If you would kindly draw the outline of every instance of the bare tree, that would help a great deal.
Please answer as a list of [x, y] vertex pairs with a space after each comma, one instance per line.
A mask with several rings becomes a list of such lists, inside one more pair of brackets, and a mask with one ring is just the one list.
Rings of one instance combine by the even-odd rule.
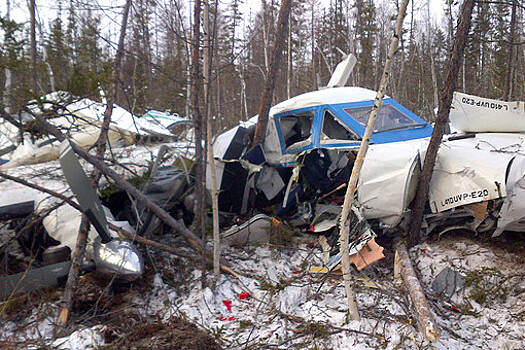
[[[210, 167], [211, 179], [211, 192], [212, 204], [213, 226], [213, 240], [214, 244], [213, 255], [213, 270], [216, 277], [220, 274], [220, 241], [219, 222], [218, 199], [218, 194], [215, 161], [213, 152], [212, 133], [211, 105], [210, 98], [211, 75], [213, 58], [214, 39], [216, 34], [215, 25], [211, 29], [209, 21], [210, 0], [204, 0], [204, 14], [203, 18], [204, 24], [203, 74], [204, 78], [204, 85], [207, 137], [206, 137], [208, 166]], [[218, 4], [216, 0], [214, 6], [215, 12], [214, 16], [215, 22], [217, 17], [217, 8]]]
[[[12, 81], [12, 76], [11, 69], [7, 66], [4, 68], [5, 76], [4, 90], [3, 97], [3, 103], [7, 111], [10, 112], [10, 100]], [[6, 2], [6, 19], [9, 23], [10, 19], [10, 1], [8, 0]], [[6, 44], [4, 41], [4, 45]]]
[[455, 91], [460, 67], [462, 60], [467, 36], [470, 29], [472, 11], [476, 0], [465, 0], [462, 5], [456, 36], [448, 65], [447, 76], [444, 86], [441, 92], [439, 108], [432, 136], [429, 143], [426, 153], [415, 200], [413, 206], [412, 218], [408, 234], [409, 236], [409, 245], [415, 244], [420, 238], [419, 234], [424, 213], [428, 199], [429, 189], [430, 182], [438, 150], [444, 133], [449, 114], [454, 91]]
[[261, 144], [264, 140], [268, 121], [268, 116], [273, 97], [275, 86], [275, 82], [279, 69], [281, 56], [286, 34], [292, 4], [292, 0], [282, 0], [281, 6], [279, 12], [276, 34], [272, 49], [271, 59], [267, 73], [264, 90], [260, 102], [258, 113], [258, 122], [255, 131], [253, 145]]
[[30, 0], [29, 4], [30, 20], [30, 39], [31, 61], [31, 65], [33, 81], [33, 91], [35, 94], [38, 90], [39, 92], [38, 83], [37, 50], [36, 45], [36, 7], [35, 0]]

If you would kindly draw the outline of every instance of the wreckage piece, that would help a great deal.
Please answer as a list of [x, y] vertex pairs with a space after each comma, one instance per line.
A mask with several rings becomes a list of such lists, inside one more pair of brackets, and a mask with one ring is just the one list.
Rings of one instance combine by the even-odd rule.
[[[374, 238], [372, 238], [364, 244], [359, 245], [360, 249], [354, 254], [355, 248], [351, 250], [349, 259], [350, 263], [354, 265], [357, 269], [359, 271], [372, 264], [384, 258], [383, 252], [384, 248], [377, 244]], [[330, 258], [327, 264], [327, 271], [336, 272], [340, 272], [342, 269], [340, 252]]]
[[227, 230], [221, 233], [221, 241], [223, 241], [241, 247], [248, 244], [261, 243], [268, 243], [272, 232], [272, 228], [274, 224], [274, 219], [264, 214], [258, 214], [241, 224], [234, 225]]
[[494, 132], [498, 133], [513, 132], [525, 132], [525, 102], [519, 101], [510, 102], [485, 98], [466, 94], [458, 92], [454, 92], [449, 118], [452, 129], [467, 133]]
[[450, 299], [454, 294], [464, 286], [465, 282], [465, 276], [458, 272], [448, 267], [446, 267], [437, 275], [432, 283], [431, 287], [434, 292], [438, 294], [442, 294]]
[[[65, 131], [70, 139], [84, 149], [90, 149], [98, 140], [105, 110], [107, 104], [94, 101], [87, 98], [78, 99], [63, 91], [57, 91], [44, 96], [40, 100], [41, 102], [33, 101], [29, 102], [25, 111], [21, 112], [20, 121], [24, 125], [34, 120], [33, 114], [43, 115], [51, 114], [56, 116], [46, 119], [52, 124]], [[123, 108], [114, 104], [112, 110], [112, 116], [107, 137], [113, 147], [131, 145], [139, 139], [151, 139], [174, 140], [179, 137], [170, 131], [170, 127], [175, 128], [179, 126], [187, 128], [193, 124], [191, 120], [154, 111], [142, 117], [135, 116]], [[0, 147], [2, 168], [6, 169], [31, 164], [35, 164], [59, 159], [59, 147], [53, 139], [45, 137], [34, 141], [25, 138], [20, 144], [19, 140], [19, 131], [14, 135], [12, 129], [19, 130], [10, 123], [3, 121], [0, 125]]]
[[[87, 152], [73, 143], [70, 145], [77, 154], [96, 167], [104, 174], [111, 178], [117, 185], [135, 198], [144, 205], [151, 209], [163, 222], [177, 231], [196, 249], [201, 251], [202, 247], [202, 243], [199, 238], [182, 223], [176, 220], [164, 210], [152, 202], [137, 189], [121, 177], [101, 160]], [[64, 141], [66, 138], [57, 128], [47, 122], [40, 116], [33, 114], [44, 130], [55, 137], [60, 141]], [[235, 276], [239, 276], [228, 267], [226, 262], [221, 259], [221, 269]], [[5, 110], [0, 109], [0, 116], [8, 120], [16, 121], [13, 117], [6, 113]], [[205, 259], [209, 259], [208, 255], [204, 255]]]
[[153, 124], [162, 127], [161, 132], [156, 128], [150, 128], [149, 124], [145, 123], [141, 126], [143, 131], [149, 132], [154, 135], [162, 136], [166, 136], [165, 130], [168, 130], [175, 135], [180, 135], [183, 129], [193, 126], [193, 121], [179, 116], [178, 114], [171, 114], [155, 110], [151, 110], [143, 114], [141, 118], [142, 119], [152, 123]]
[[405, 287], [408, 291], [414, 307], [416, 317], [425, 337], [431, 342], [435, 342], [439, 339], [440, 331], [428, 304], [425, 294], [419, 281], [410, 259], [405, 243], [397, 240], [394, 245], [395, 249], [394, 274], [394, 278], [398, 285], [401, 280], [404, 282]]
[[[28, 105], [32, 113], [41, 115], [47, 111], [53, 111], [61, 117], [59, 118], [53, 118], [54, 125], [58, 127], [78, 127], [79, 131], [86, 125], [95, 125], [100, 127], [104, 117], [104, 113], [106, 109], [106, 101], [99, 102], [86, 98], [77, 98], [64, 91], [55, 91], [44, 96], [40, 99], [43, 103], [32, 101]], [[175, 137], [162, 123], [153, 122], [151, 118], [143, 118], [134, 115], [119, 105], [113, 104], [111, 120], [111, 128], [125, 134], [137, 134], [142, 136], [161, 135], [165, 137]], [[31, 115], [26, 114], [23, 119], [27, 120], [33, 119]]]
[[[57, 285], [65, 282], [67, 278], [71, 265], [71, 261], [65, 261], [38, 268], [32, 268], [20, 273], [4, 277], [0, 277], [0, 298], [7, 298], [16, 293], [29, 292]], [[82, 273], [86, 273], [95, 269], [95, 263], [88, 263], [83, 265], [80, 269]]]
[[507, 177], [505, 186], [507, 189], [507, 196], [504, 201], [500, 211], [500, 217], [497, 223], [497, 227], [493, 234], [493, 237], [499, 236], [504, 230], [525, 232], [525, 155], [517, 154], [512, 160], [507, 173]]
[[100, 237], [100, 241], [95, 240], [93, 247], [93, 255], [98, 271], [106, 274], [110, 276], [114, 275], [120, 278], [131, 281], [141, 276], [144, 270], [144, 264], [139, 252], [132, 244], [110, 236], [106, 214], [91, 183], [80, 164], [71, 146], [71, 141], [65, 139], [61, 145], [61, 156], [60, 160], [63, 172], [84, 213], [95, 228]]
[[[375, 241], [376, 234], [360, 213], [358, 208], [352, 206], [350, 213], [350, 218], [348, 223], [350, 235], [349, 240], [349, 249], [350, 263], [354, 264], [359, 271], [379, 260], [384, 258], [383, 251], [383, 247], [379, 246]], [[332, 236], [338, 233], [337, 229], [340, 218], [341, 207], [335, 206], [319, 205], [321, 210], [313, 221], [314, 224], [310, 227], [310, 232], [327, 233], [331, 233]], [[327, 270], [332, 272], [341, 271], [341, 251], [329, 258], [328, 262], [325, 263]]]
[[375, 239], [371, 239], [359, 252], [350, 256], [350, 263], [355, 265], [358, 271], [360, 271], [366, 267], [384, 258], [383, 250], [385, 249], [376, 243]]
[[[180, 155], [177, 150], [166, 145], [162, 145], [159, 150], [151, 171], [150, 175], [142, 190], [144, 194], [150, 198], [154, 203], [166, 210], [171, 210], [176, 202], [183, 202], [185, 198], [181, 198], [185, 191], [192, 183], [190, 176], [190, 166], [185, 158]], [[147, 236], [154, 232], [159, 226], [162, 221], [150, 211], [139, 203], [137, 206], [138, 220], [141, 224], [138, 234], [140, 235]], [[176, 161], [169, 165], [162, 165], [167, 154], [175, 156]]]

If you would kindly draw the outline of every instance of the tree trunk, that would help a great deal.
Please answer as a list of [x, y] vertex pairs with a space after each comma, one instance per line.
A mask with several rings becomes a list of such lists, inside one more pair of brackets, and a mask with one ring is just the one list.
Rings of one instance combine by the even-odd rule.
[[279, 71], [280, 61], [286, 33], [289, 16], [292, 4], [292, 0], [282, 0], [281, 7], [280, 7], [276, 33], [271, 55], [271, 59], [266, 77], [265, 87], [262, 95], [258, 112], [258, 122], [255, 131], [253, 146], [263, 143], [265, 137], [268, 120], [269, 111], [273, 98], [276, 77]]
[[508, 60], [505, 80], [504, 93], [504, 100], [509, 101], [511, 100], [512, 93], [513, 87], [514, 63], [514, 58], [516, 30], [516, 24], [517, 0], [513, 0], [512, 5], [511, 21], [510, 26], [509, 49]]
[[[10, 112], [10, 100], [12, 81], [12, 75], [11, 71], [7, 66], [4, 70], [5, 74], [5, 79], [3, 97], [3, 101], [4, 107], [9, 114]], [[10, 1], [8, 0], [6, 2], [6, 20], [10, 22]], [[5, 46], [8, 43], [4, 43]]]
[[30, 36], [31, 58], [31, 64], [33, 83], [33, 92], [36, 94], [39, 90], [37, 66], [37, 59], [36, 36], [36, 7], [35, 0], [30, 0], [29, 6], [30, 14]]
[[456, 88], [459, 70], [462, 61], [464, 49], [471, 22], [471, 16], [475, 1], [473, 0], [464, 0], [462, 7], [458, 25], [457, 32], [448, 66], [448, 71], [443, 90], [441, 92], [439, 108], [434, 130], [427, 149], [421, 174], [412, 214], [412, 218], [409, 229], [409, 246], [415, 245], [420, 238], [420, 230], [422, 221], [428, 198], [429, 186], [437, 154], [448, 119], [453, 93]]
[[354, 320], [360, 320], [360, 316], [352, 289], [350, 285], [351, 274], [350, 269], [349, 246], [349, 216], [356, 188], [358, 177], [367, 152], [369, 143], [373, 133], [375, 122], [379, 109], [381, 108], [390, 70], [391, 61], [397, 49], [403, 23], [406, 13], [407, 6], [409, 0], [403, 0], [400, 6], [395, 29], [386, 60], [380, 84], [369, 119], [361, 143], [358, 154], [356, 158], [347, 189], [342, 210], [340, 228], [340, 242], [344, 283], [347, 296], [349, 311]]
[[287, 59], [288, 57], [287, 64], [287, 99], [291, 99], [292, 79], [292, 47], [291, 14], [291, 10], [289, 14], [288, 33], [288, 38], [287, 43], [288, 45], [287, 49], [288, 53]]
[[[213, 269], [215, 276], [220, 276], [220, 240], [219, 223], [218, 196], [215, 161], [213, 152], [212, 133], [211, 106], [210, 100], [211, 82], [211, 71], [213, 59], [213, 45], [215, 34], [215, 24], [212, 32], [209, 23], [209, 0], [205, 0], [204, 5], [204, 42], [203, 59], [204, 65], [203, 69], [204, 77], [204, 88], [207, 132], [207, 152], [208, 164], [211, 175], [211, 192], [212, 204], [213, 226]], [[217, 9], [217, 1], [214, 8]], [[214, 18], [217, 18], [215, 13]]]
[[[201, 79], [200, 62], [200, 43], [201, 35], [200, 31], [201, 19], [201, 0], [195, 0], [194, 9], [192, 60], [192, 70], [191, 107], [195, 133], [195, 150], [196, 148], [195, 163], [196, 174], [195, 187], [196, 198], [195, 207], [195, 217], [193, 227], [201, 237], [202, 245], [203, 268], [205, 268], [204, 260], [205, 256], [206, 235], [204, 215], [205, 217], [205, 205], [206, 199], [204, 179], [204, 153], [203, 142], [205, 137], [203, 116], [200, 111], [199, 104], [199, 96]], [[202, 277], [206, 275], [203, 272]]]
[[267, 14], [268, 8], [267, 4], [265, 0], [263, 0], [262, 3], [263, 29], [262, 27], [263, 41], [264, 60], [265, 66], [265, 70], [266, 74], [268, 74], [269, 68], [268, 45], [269, 47], [269, 31], [268, 18]]

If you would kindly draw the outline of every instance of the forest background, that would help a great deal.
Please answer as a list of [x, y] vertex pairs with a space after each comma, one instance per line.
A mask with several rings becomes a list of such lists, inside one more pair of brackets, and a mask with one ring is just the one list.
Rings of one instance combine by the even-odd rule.
[[[66, 90], [76, 95], [101, 100], [100, 89], [108, 92], [123, 3], [91, 0], [66, 0], [53, 3], [36, 1], [3, 0], [0, 16], [0, 91], [3, 103], [12, 112], [16, 112], [29, 100], [55, 90]], [[374, 89], [378, 87], [399, 4], [397, 0], [294, 0], [274, 97], [275, 102], [324, 86], [344, 53], [355, 53], [358, 62], [348, 84]], [[137, 115], [153, 109], [177, 113], [182, 116], [190, 116], [192, 2], [180, 0], [134, 0], [132, 6], [118, 88], [117, 103]], [[256, 114], [268, 68], [280, 2], [276, 0], [229, 0], [221, 1], [209, 0], [213, 59], [210, 92], [210, 105], [214, 134]], [[525, 6], [521, 0], [477, 1], [458, 83], [458, 90], [483, 97], [523, 101], [525, 94], [525, 33], [524, 22]], [[411, 2], [399, 49], [393, 62], [387, 93], [426, 120], [433, 121], [457, 20], [458, 0], [417, 0]], [[35, 21], [30, 21], [31, 3], [35, 3]]]

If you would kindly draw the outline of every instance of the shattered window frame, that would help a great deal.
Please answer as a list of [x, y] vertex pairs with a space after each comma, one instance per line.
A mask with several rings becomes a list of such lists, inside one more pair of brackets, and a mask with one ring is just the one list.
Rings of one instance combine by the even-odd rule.
[[[313, 143], [314, 129], [316, 114], [316, 108], [305, 108], [283, 113], [274, 117], [278, 136], [280, 141], [283, 154], [292, 154], [300, 152], [307, 149], [312, 148]], [[283, 130], [283, 120], [291, 119], [292, 117], [301, 118], [310, 118], [309, 134], [305, 137], [301, 135], [299, 140], [290, 144], [287, 144], [290, 138], [295, 135], [288, 136], [288, 133], [298, 124], [294, 124], [287, 130]], [[283, 131], [286, 131], [286, 140]]]
[[[329, 109], [322, 109], [322, 118], [320, 132], [319, 144], [323, 146], [331, 143], [344, 144], [351, 143], [362, 140], [362, 137], [355, 132], [342, 120], [333, 112]], [[340, 127], [347, 133], [350, 138], [345, 139], [343, 138], [334, 138], [330, 136], [325, 133], [325, 121], [328, 113], [339, 128]]]

